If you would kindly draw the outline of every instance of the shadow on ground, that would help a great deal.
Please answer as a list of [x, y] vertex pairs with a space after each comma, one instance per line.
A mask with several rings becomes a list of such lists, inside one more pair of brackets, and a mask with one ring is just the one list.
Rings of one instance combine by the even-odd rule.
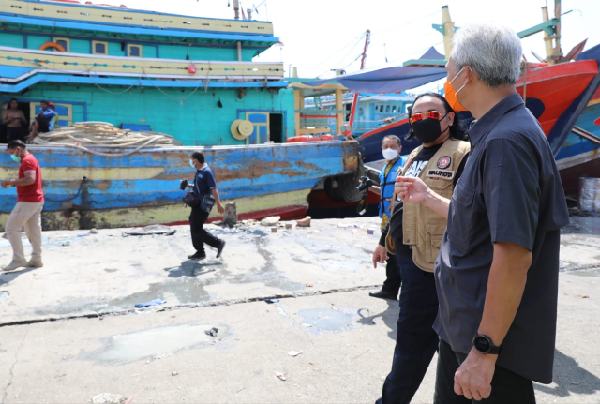
[[377, 314], [369, 315], [369, 311], [365, 308], [361, 308], [357, 310], [357, 314], [360, 318], [357, 322], [364, 325], [376, 325], [375, 319], [380, 317], [385, 325], [389, 328], [388, 335], [391, 339], [396, 340], [397, 327], [398, 311], [398, 302], [394, 300], [385, 299], [388, 306], [386, 309]]
[[557, 350], [555, 351], [554, 374], [554, 380], [555, 386], [535, 384], [535, 389], [544, 393], [561, 397], [567, 397], [573, 394], [582, 395], [592, 395], [600, 391], [600, 379], [589, 371], [579, 366], [575, 359]]

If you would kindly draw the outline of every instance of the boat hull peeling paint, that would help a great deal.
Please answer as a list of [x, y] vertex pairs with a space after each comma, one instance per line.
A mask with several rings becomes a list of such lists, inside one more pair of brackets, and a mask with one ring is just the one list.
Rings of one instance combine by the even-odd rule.
[[[180, 180], [193, 178], [194, 172], [188, 165], [189, 155], [196, 150], [204, 152], [207, 163], [215, 172], [222, 201], [235, 201], [239, 216], [260, 218], [270, 214], [297, 215], [307, 208], [307, 194], [322, 178], [358, 172], [360, 159], [358, 142], [329, 142], [200, 147], [177, 146], [146, 148], [128, 155], [108, 157], [65, 146], [31, 146], [30, 150], [39, 160], [42, 170], [46, 200], [43, 213], [43, 226], [45, 230], [102, 228], [138, 226], [159, 223], [177, 223], [185, 221], [189, 212], [182, 202], [184, 192], [179, 189]], [[0, 228], [3, 229], [9, 213], [16, 201], [15, 188], [0, 188]], [[18, 166], [3, 153], [0, 157], [0, 180], [16, 177]], [[95, 150], [104, 153], [110, 150]], [[127, 153], [126, 148], [119, 153]]]

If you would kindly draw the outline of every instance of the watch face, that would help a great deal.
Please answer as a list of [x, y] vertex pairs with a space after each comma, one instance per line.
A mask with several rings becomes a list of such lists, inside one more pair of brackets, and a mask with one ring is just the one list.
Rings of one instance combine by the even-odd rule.
[[482, 336], [478, 336], [476, 337], [475, 337], [473, 342], [476, 349], [481, 352], [489, 352], [491, 347], [490, 345], [490, 341], [486, 337]]

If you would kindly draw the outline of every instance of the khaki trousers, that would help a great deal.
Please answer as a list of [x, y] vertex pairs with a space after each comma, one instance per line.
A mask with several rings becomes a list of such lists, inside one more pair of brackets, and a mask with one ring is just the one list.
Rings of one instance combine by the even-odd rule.
[[7, 220], [5, 232], [13, 251], [13, 261], [20, 262], [25, 261], [21, 236], [21, 231], [23, 228], [32, 246], [32, 258], [41, 258], [41, 213], [43, 206], [43, 202], [17, 202], [10, 214]]

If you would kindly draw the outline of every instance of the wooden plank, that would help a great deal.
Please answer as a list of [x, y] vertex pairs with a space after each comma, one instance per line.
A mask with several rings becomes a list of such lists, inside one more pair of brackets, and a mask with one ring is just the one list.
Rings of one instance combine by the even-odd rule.
[[[27, 51], [15, 48], [0, 47], [0, 65], [20, 67], [28, 67], [60, 73], [81, 73], [88, 74], [117, 73], [127, 76], [146, 76], [180, 77], [192, 79], [208, 79], [214, 77], [261, 78], [279, 79], [283, 77], [283, 63], [224, 62], [186, 61], [167, 59], [139, 58], [52, 52], [38, 51]], [[191, 63], [197, 68], [194, 74], [187, 73]]]

